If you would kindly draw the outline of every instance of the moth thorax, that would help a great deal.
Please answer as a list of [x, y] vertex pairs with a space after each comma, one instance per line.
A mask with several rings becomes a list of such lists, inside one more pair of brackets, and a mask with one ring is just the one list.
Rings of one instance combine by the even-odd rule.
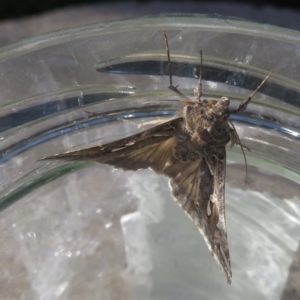
[[229, 142], [231, 137], [230, 132], [230, 128], [227, 121], [218, 119], [217, 118], [210, 128], [209, 131], [210, 134], [213, 139], [219, 141], [224, 141], [224, 143], [225, 143]]
[[193, 131], [200, 125], [199, 122], [200, 121], [201, 123], [201, 120], [199, 120], [199, 112], [198, 114], [199, 109], [198, 105], [194, 105], [196, 106], [186, 106], [184, 109], [184, 113], [186, 125], [186, 129], [189, 131]]

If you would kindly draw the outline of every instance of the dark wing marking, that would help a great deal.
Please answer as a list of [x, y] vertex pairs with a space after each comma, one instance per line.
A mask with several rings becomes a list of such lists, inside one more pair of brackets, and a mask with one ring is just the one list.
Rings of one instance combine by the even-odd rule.
[[231, 283], [232, 273], [228, 246], [226, 225], [225, 220], [225, 187], [224, 182], [225, 177], [226, 157], [225, 146], [217, 149], [215, 155], [210, 156], [208, 160], [204, 156], [202, 159], [192, 162], [187, 162], [177, 161], [172, 165], [165, 168], [164, 173], [171, 178], [170, 183], [172, 188], [172, 192], [178, 203], [194, 222], [202, 234], [207, 245], [213, 256], [224, 272], [229, 283]]
[[165, 167], [166, 165], [170, 164], [172, 158], [175, 141], [175, 137], [150, 137], [140, 141], [136, 142], [136, 144], [114, 152], [104, 156], [99, 157], [96, 161], [102, 163], [112, 165], [117, 168], [121, 168], [125, 170], [135, 170], [142, 169], [150, 167], [157, 172], [161, 172]]
[[127, 170], [136, 170], [150, 167], [156, 171], [161, 172], [171, 159], [173, 153], [173, 149], [176, 141], [175, 136], [183, 118], [176, 118], [142, 132], [135, 135], [102, 145], [55, 155], [46, 157], [40, 160], [58, 159], [70, 161], [94, 161], [115, 166], [117, 168], [121, 168]]

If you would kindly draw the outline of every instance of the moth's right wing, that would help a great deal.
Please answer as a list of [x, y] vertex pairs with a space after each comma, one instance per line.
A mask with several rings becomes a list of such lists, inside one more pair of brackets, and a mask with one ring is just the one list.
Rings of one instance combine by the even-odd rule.
[[180, 118], [172, 119], [159, 125], [134, 135], [112, 142], [106, 144], [69, 152], [54, 155], [43, 158], [40, 160], [51, 160], [82, 161], [94, 161], [105, 164], [111, 165], [117, 168], [121, 168], [125, 170], [134, 170], [147, 168], [149, 167], [153, 169], [157, 172], [161, 172], [170, 161], [172, 159], [174, 146], [176, 142], [176, 134], [184, 118]]
[[215, 155], [208, 157], [204, 156], [200, 159], [192, 162], [176, 161], [171, 165], [165, 168], [164, 172], [170, 179], [170, 184], [172, 188], [172, 192], [177, 202], [188, 215], [196, 225], [202, 234], [207, 245], [213, 256], [224, 272], [229, 284], [231, 281], [231, 266], [228, 246], [226, 225], [225, 220], [225, 198], [224, 200], [225, 188], [224, 180], [225, 178], [226, 156], [225, 147], [219, 147]]

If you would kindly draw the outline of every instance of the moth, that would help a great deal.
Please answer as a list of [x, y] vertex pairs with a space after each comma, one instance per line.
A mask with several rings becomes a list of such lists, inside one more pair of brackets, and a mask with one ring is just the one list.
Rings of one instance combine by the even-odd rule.
[[[174, 118], [137, 134], [105, 144], [84, 149], [54, 155], [43, 158], [40, 160], [92, 161], [113, 166], [125, 170], [134, 170], [152, 168], [157, 174], [162, 174], [170, 178], [170, 185], [176, 201], [192, 220], [200, 231], [212, 255], [225, 274], [229, 284], [231, 283], [232, 275], [225, 218], [225, 194], [226, 152], [225, 147], [230, 141], [232, 145], [240, 145], [243, 152], [243, 146], [231, 121], [229, 108], [230, 100], [226, 97], [222, 97], [218, 100], [210, 100], [202, 99], [202, 54], [200, 50], [200, 70], [198, 84], [194, 91], [194, 101], [184, 95], [172, 83], [172, 72], [169, 47], [166, 32], [164, 31], [165, 42], [168, 62], [170, 89], [176, 93], [181, 98], [182, 108]], [[252, 98], [271, 75], [272, 70], [251, 95], [241, 103], [234, 113], [244, 112]]]

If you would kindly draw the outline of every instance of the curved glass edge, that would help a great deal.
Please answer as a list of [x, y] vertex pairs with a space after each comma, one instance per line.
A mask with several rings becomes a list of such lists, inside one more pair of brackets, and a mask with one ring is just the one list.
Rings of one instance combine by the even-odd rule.
[[[11, 193], [11, 186], [8, 187], [0, 192], [0, 213], [28, 194], [41, 187], [59, 178], [89, 167], [95, 164], [94, 162], [59, 162], [56, 164], [51, 163], [45, 166], [38, 174], [33, 174], [34, 180], [30, 180], [25, 176], [20, 178], [19, 182], [14, 184], [15, 188]], [[290, 169], [286, 166], [273, 164], [272, 162], [262, 158], [258, 159], [251, 156], [247, 157], [248, 166], [254, 167], [259, 169], [263, 172], [266, 172], [270, 174], [281, 174], [282, 177], [298, 184], [299, 174], [296, 170]], [[243, 164], [244, 160], [244, 156], [237, 149], [233, 149], [229, 146], [227, 147], [227, 157], [229, 161], [231, 160]], [[8, 188], [10, 192], [6, 192]], [[247, 172], [245, 167], [245, 174]]]
[[125, 32], [134, 30], [149, 29], [153, 30], [154, 28], [161, 29], [181, 29], [188, 28], [191, 30], [197, 30], [202, 29], [222, 32], [235, 33], [260, 37], [270, 38], [281, 41], [296, 44], [300, 44], [300, 36], [298, 31], [283, 28], [268, 24], [263, 24], [226, 17], [222, 17], [218, 15], [210, 16], [198, 14], [160, 14], [158, 15], [148, 16], [139, 18], [101, 23], [97, 23], [89, 25], [74, 27], [41, 35], [36, 37], [23, 40], [19, 42], [8, 45], [0, 49], [0, 62], [24, 54], [53, 45], [67, 42], [68, 41], [79, 39], [83, 37], [87, 37], [109, 33], [108, 28], [110, 28], [110, 32]]
[[91, 165], [91, 163], [85, 162], [77, 162], [73, 163], [66, 163], [47, 171], [39, 173], [36, 179], [32, 181], [27, 180], [23, 176], [20, 181], [24, 180], [24, 182], [19, 182], [18, 186], [12, 191], [6, 192], [6, 190], [1, 191], [0, 195], [3, 194], [3, 197], [0, 196], [0, 212], [4, 210], [28, 194], [42, 186], [47, 184], [59, 178], [82, 169], [86, 168]]
[[[99, 72], [115, 74], [128, 74], [151, 75], [161, 75], [168, 76], [167, 72], [163, 73], [162, 70], [167, 70], [167, 59], [165, 51], [149, 51], [147, 52], [142, 52], [115, 58], [105, 61], [100, 61], [95, 65], [95, 69]], [[176, 77], [195, 78], [194, 76], [199, 73], [199, 56], [187, 54], [180, 52], [172, 51], [172, 71]], [[207, 66], [218, 68], [233, 68], [232, 72], [237, 71], [241, 72], [245, 71], [253, 73], [255, 76], [259, 75], [265, 77], [269, 71], [244, 63], [229, 60], [209, 55], [203, 55], [203, 62], [204, 60], [203, 69]], [[276, 79], [290, 87], [295, 89], [299, 89], [300, 85], [299, 81], [280, 75], [282, 74], [273, 73], [270, 79]], [[149, 63], [151, 61], [151, 67], [156, 68], [156, 72], [144, 72], [149, 69], [141, 68], [141, 65]], [[173, 65], [181, 65], [182, 69], [189, 70], [184, 74], [180, 74]], [[160, 67], [163, 61], [164, 66]]]

